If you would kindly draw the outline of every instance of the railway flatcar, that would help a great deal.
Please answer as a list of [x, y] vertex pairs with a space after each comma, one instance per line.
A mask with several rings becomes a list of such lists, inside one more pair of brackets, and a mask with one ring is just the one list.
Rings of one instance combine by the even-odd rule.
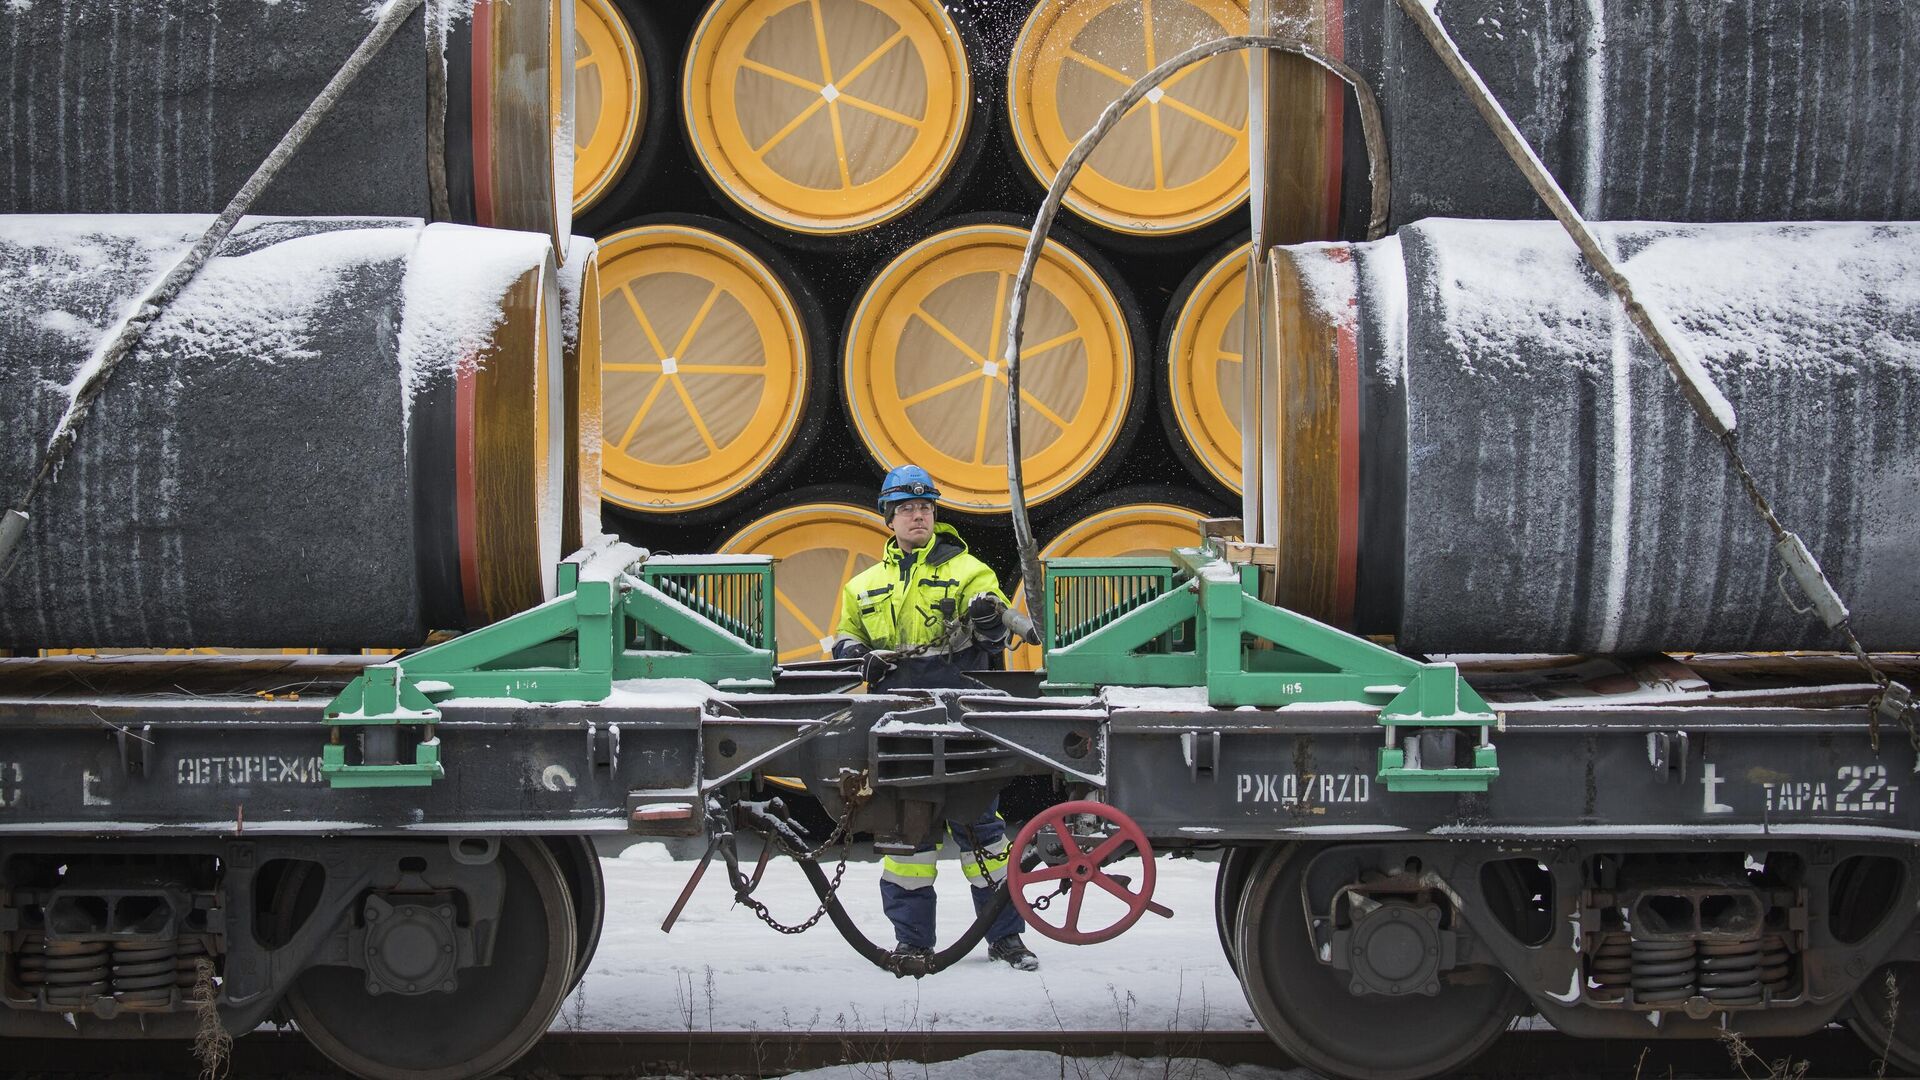
[[[933, 977], [978, 943], [992, 914], [930, 958], [880, 949], [845, 915], [819, 859], [852, 833], [909, 852], [931, 821], [977, 813], [1013, 778], [1049, 777], [1062, 801], [1022, 823], [1003, 896], [1037, 931], [1070, 943], [1105, 940], [1164, 910], [1153, 898], [1156, 858], [1218, 852], [1218, 935], [1263, 1028], [1300, 1064], [1352, 1080], [1428, 1077], [1466, 1065], [1524, 1015], [1582, 1037], [1790, 1036], [1844, 1021], [1895, 1068], [1920, 1072], [1920, 817], [1917, 713], [1920, 330], [1908, 132], [1920, 77], [1874, 43], [1913, 37], [1909, 7], [1874, 3], [1816, 16], [1770, 0], [1509, 10], [1499, 3], [1054, 0], [1009, 6], [888, 0], [420, 4], [369, 11], [399, 27], [262, 202], [164, 304], [143, 299], [365, 29], [310, 6], [235, 13], [204, 4], [10, 6], [12, 140], [0, 221], [0, 497], [0, 862], [0, 1036], [183, 1037], [288, 1020], [340, 1067], [371, 1080], [491, 1076], [535, 1044], [592, 959], [604, 914], [596, 834], [703, 837], [744, 907], [759, 909], [742, 833], [800, 860], [828, 922], [883, 975]], [[907, 455], [924, 460], [992, 558], [1020, 560], [1037, 639], [964, 689], [862, 694], [857, 671], [823, 657], [838, 613], [822, 579], [860, 569], [884, 540], [868, 479]], [[140, 336], [94, 400], [85, 385], [105, 340], [137, 317]], [[833, 825], [824, 837], [759, 785], [769, 775], [805, 789]], [[1171, 57], [1249, 32], [1262, 40], [1167, 70]], [[1050, 184], [1065, 224], [1025, 228]], [[261, 75], [249, 44], [298, 41]]]

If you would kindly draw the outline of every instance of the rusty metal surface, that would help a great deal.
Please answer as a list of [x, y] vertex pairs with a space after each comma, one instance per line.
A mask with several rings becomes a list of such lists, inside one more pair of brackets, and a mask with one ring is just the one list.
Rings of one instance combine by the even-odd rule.
[[[513, 1069], [516, 1076], [769, 1076], [847, 1062], [874, 1064], [945, 1061], [986, 1050], [1019, 1049], [1074, 1056], [1194, 1057], [1226, 1065], [1247, 1064], [1284, 1069], [1292, 1064], [1261, 1032], [1158, 1032], [962, 1031], [911, 1033], [858, 1031], [805, 1033], [697, 1032], [554, 1032]], [[1680, 1075], [1703, 1077], [1743, 1077], [1719, 1041], [1646, 1044], [1633, 1040], [1576, 1040], [1543, 1029], [1511, 1032], [1463, 1076], [1598, 1078]], [[200, 1072], [185, 1041], [9, 1039], [2, 1043], [7, 1061], [1, 1076], [187, 1076]], [[1765, 1060], [1807, 1061], [1810, 1077], [1874, 1076], [1872, 1055], [1848, 1032], [1834, 1027], [1797, 1040], [1755, 1040], [1751, 1048]], [[235, 1042], [231, 1078], [337, 1075], [295, 1031], [255, 1033]]]

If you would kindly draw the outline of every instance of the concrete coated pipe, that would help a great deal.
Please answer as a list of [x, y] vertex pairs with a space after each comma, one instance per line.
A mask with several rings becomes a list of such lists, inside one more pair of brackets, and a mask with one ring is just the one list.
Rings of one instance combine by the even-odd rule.
[[[0, 139], [0, 213], [210, 213], [220, 211], [372, 27], [358, 5], [210, 0], [55, 0], [0, 6], [0, 36], [6, 39], [4, 139]], [[572, 210], [573, 3], [428, 0], [375, 58], [254, 207], [263, 214], [435, 216], [434, 175], [445, 174], [447, 219], [549, 235], [562, 255]]]
[[[30, 530], [0, 591], [0, 648], [135, 647], [414, 646], [433, 630], [477, 626], [538, 603], [550, 592], [563, 515], [562, 349], [551, 244], [542, 236], [398, 219], [246, 219], [108, 380], [63, 468], [32, 502]], [[0, 217], [0, 491], [19, 498], [68, 402], [68, 382], [132, 299], [206, 228], [204, 216], [90, 217]]]
[[[1645, 650], [1838, 648], [1839, 640], [1778, 585], [1784, 566], [1724, 458], [1667, 373], [1556, 223], [1427, 220], [1378, 243], [1276, 248], [1271, 260], [1276, 306], [1282, 444], [1263, 468], [1279, 470], [1281, 568], [1276, 599], [1287, 607], [1425, 652], [1629, 652]], [[1737, 412], [1740, 451], [1783, 522], [1801, 535], [1848, 602], [1867, 648], [1898, 651], [1920, 639], [1920, 292], [1920, 227], [1911, 224], [1703, 225], [1624, 223], [1598, 226], [1642, 299], [1678, 326]]]
[[[1543, 0], [1441, 0], [1440, 20], [1574, 201], [1591, 219], [1672, 221], [1901, 220], [1920, 217], [1920, 170], [1913, 166], [1920, 130], [1920, 52], [1906, 46], [1920, 38], [1920, 6], [1898, 0], [1809, 3], [1799, 0]], [[1421, 35], [1392, 0], [1273, 0], [1287, 30], [1304, 34], [1367, 75], [1385, 112], [1392, 177], [1392, 226], [1433, 217], [1543, 218], [1545, 211]], [[1283, 220], [1341, 220], [1347, 237], [1362, 234], [1369, 194], [1365, 155], [1335, 150], [1318, 158], [1332, 184], [1297, 175], [1276, 191]], [[1353, 110], [1323, 109], [1317, 101], [1284, 97], [1274, 131], [1288, 133], [1288, 160], [1320, 151], [1316, 128], [1356, 128]]]

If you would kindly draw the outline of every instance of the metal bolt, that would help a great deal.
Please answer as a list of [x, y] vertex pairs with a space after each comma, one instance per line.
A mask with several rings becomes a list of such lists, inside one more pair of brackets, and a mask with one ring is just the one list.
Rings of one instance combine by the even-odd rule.
[[450, 920], [453, 915], [453, 908], [449, 905], [442, 905], [436, 909], [436, 913], [444, 919]]
[[370, 907], [366, 912], [366, 919], [370, 922], [377, 921], [380, 917], [379, 909]]
[[455, 984], [453, 980], [450, 979], [445, 981], [441, 984], [441, 988], [443, 991], [452, 992], [455, 988]]
[[454, 951], [452, 944], [443, 944], [442, 949], [443, 953], [451, 953]]
[[417, 991], [417, 985], [413, 983], [408, 983], [405, 988], [410, 992]]

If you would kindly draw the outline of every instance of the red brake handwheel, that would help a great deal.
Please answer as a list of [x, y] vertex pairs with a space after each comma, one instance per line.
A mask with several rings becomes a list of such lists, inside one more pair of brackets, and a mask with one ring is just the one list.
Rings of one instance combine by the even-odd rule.
[[[1049, 938], [1072, 944], [1091, 944], [1112, 939], [1131, 927], [1151, 907], [1156, 873], [1151, 845], [1143, 831], [1128, 816], [1107, 804], [1082, 800], [1056, 805], [1029, 820], [1016, 836], [1011, 848], [1007, 879], [1011, 901], [1029, 927]], [[1128, 906], [1119, 920], [1102, 928], [1082, 929], [1079, 924], [1087, 888], [1100, 888]], [[1143, 867], [1137, 892], [1101, 871], [1101, 864], [1130, 842], [1139, 852]], [[1020, 862], [1028, 846], [1051, 827], [1067, 855], [1066, 863], [1023, 871]], [[1057, 924], [1043, 919], [1042, 914], [1062, 911], [1057, 894], [1044, 911], [1036, 910], [1025, 894], [1025, 886], [1038, 883], [1051, 884], [1068, 881], [1063, 919]], [[1089, 814], [1106, 823], [1112, 835], [1089, 850], [1081, 849], [1068, 823], [1071, 816]]]

